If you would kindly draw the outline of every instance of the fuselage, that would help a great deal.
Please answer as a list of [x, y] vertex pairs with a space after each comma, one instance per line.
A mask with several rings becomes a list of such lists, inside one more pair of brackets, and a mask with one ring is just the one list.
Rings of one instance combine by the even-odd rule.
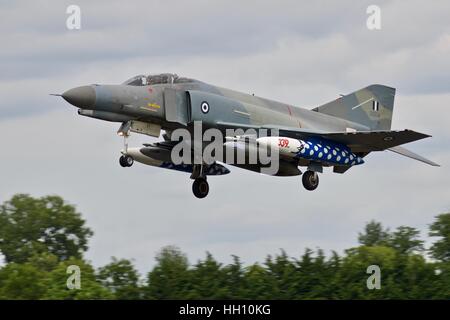
[[[83, 104], [76, 105], [81, 109], [80, 114], [109, 121], [122, 122], [128, 119], [144, 121], [159, 124], [163, 130], [171, 130], [186, 126], [182, 121], [173, 121], [169, 116], [171, 106], [168, 106], [169, 92], [189, 92], [190, 101], [175, 101], [180, 104], [175, 112], [186, 109], [186, 122], [198, 120], [203, 122], [206, 127], [229, 123], [242, 124], [242, 128], [269, 124], [275, 126], [307, 129], [331, 132], [341, 132], [350, 129], [361, 131], [365, 131], [369, 129], [363, 125], [329, 115], [256, 96], [212, 85], [195, 80], [179, 83], [167, 83], [148, 85], [131, 85], [127, 84], [115, 85], [91, 85], [95, 95], [95, 102], [89, 105]], [[211, 110], [206, 114], [194, 109], [193, 102], [196, 98], [207, 101], [208, 98], [213, 100], [209, 103]], [[221, 130], [227, 125], [218, 125]], [[70, 95], [70, 91], [66, 94]]]
[[[173, 78], [173, 75], [167, 74], [165, 83], [148, 83], [132, 80], [120, 85], [94, 85], [76, 88], [63, 94], [66, 100], [79, 107], [79, 114], [107, 121], [139, 123], [156, 127], [156, 130], [146, 128], [133, 131], [158, 136], [161, 129], [169, 134], [179, 128], [184, 128], [194, 134], [194, 123], [201, 123], [203, 131], [209, 128], [220, 129], [226, 138], [228, 129], [241, 130], [246, 134], [252, 129], [260, 127], [281, 129], [285, 127], [290, 129], [295, 128], [317, 132], [344, 132], [348, 130], [365, 131], [370, 129], [360, 124], [314, 111], [240, 92], [208, 84], [197, 80], [181, 78]], [[304, 145], [303, 149], [286, 157], [289, 163], [286, 167], [286, 175], [299, 174], [297, 165], [309, 165], [312, 161], [327, 166], [339, 165], [348, 166], [362, 163], [362, 158], [353, 153], [347, 146], [323, 139], [310, 139], [307, 141], [296, 140]], [[242, 166], [251, 170], [259, 170], [260, 166], [248, 166]], [[79, 101], [74, 101], [70, 96], [85, 96]], [[240, 148], [235, 142], [230, 148]], [[230, 147], [230, 143], [225, 143], [224, 148]], [[280, 137], [280, 143], [287, 140]]]

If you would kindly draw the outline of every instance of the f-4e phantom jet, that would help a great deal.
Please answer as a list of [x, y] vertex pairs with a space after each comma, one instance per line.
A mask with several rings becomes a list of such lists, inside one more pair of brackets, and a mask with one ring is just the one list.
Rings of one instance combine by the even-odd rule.
[[[203, 161], [174, 163], [172, 151], [180, 141], [172, 141], [172, 134], [179, 128], [195, 134], [195, 124], [202, 123], [202, 133], [211, 128], [224, 134], [221, 144], [225, 149], [248, 150], [249, 141], [253, 141], [256, 149], [271, 147], [277, 151], [278, 168], [270, 174], [281, 176], [291, 176], [303, 174], [298, 167], [306, 167], [302, 177], [303, 186], [308, 190], [315, 190], [319, 182], [318, 173], [322, 173], [324, 167], [333, 167], [333, 172], [342, 174], [352, 167], [364, 163], [364, 158], [371, 152], [388, 150], [433, 166], [438, 164], [399, 146], [431, 136], [410, 130], [391, 131], [391, 123], [394, 103], [395, 89], [384, 85], [373, 84], [310, 110], [215, 86], [196, 80], [167, 73], [156, 75], [138, 75], [118, 85], [88, 85], [70, 89], [61, 95], [66, 101], [79, 108], [77, 114], [102, 120], [121, 123], [118, 133], [124, 137], [124, 147], [119, 162], [122, 167], [129, 167], [135, 161], [149, 165], [192, 173], [194, 195], [199, 198], [205, 198], [210, 190], [206, 176], [228, 174], [229, 170], [216, 160], [208, 163]], [[159, 138], [162, 130], [164, 141], [128, 149], [126, 138], [131, 131]], [[265, 165], [257, 161], [252, 163], [221, 162], [260, 172]], [[241, 131], [253, 130], [257, 134], [249, 135], [226, 135], [230, 130]], [[279, 135], [259, 135], [263, 130], [275, 130]]]

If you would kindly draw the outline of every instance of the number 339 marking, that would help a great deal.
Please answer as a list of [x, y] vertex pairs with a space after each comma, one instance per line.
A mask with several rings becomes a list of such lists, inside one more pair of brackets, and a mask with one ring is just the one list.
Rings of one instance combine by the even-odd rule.
[[281, 147], [288, 147], [289, 145], [289, 141], [288, 139], [280, 138], [279, 137], [279, 141], [278, 146]]

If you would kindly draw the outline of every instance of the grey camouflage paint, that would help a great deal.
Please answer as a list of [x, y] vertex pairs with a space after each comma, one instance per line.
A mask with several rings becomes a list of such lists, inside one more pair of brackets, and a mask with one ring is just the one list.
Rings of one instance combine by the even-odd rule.
[[[244, 93], [211, 85], [197, 80], [183, 78], [170, 74], [163, 74], [156, 77], [168, 79], [165, 83], [153, 83], [136, 85], [137, 81], [132, 79], [120, 85], [94, 85], [71, 89], [88, 91], [86, 88], [91, 87], [95, 92], [95, 103], [86, 106], [67, 99], [71, 90], [63, 94], [66, 100], [82, 109], [79, 114], [109, 121], [137, 120], [159, 125], [168, 133], [178, 128], [186, 128], [192, 131], [193, 121], [202, 121], [203, 129], [218, 128], [225, 133], [225, 129], [273, 128], [280, 130], [280, 134], [299, 139], [306, 139], [310, 137], [328, 139], [344, 144], [359, 156], [363, 157], [372, 151], [384, 150], [405, 143], [424, 138], [429, 136], [409, 131], [395, 132], [390, 130], [394, 104], [395, 88], [379, 85], [372, 85], [310, 110]], [[300, 159], [297, 163], [284, 163], [279, 175], [290, 175], [299, 174], [297, 166], [310, 166], [310, 161]], [[344, 173], [349, 167], [335, 166], [335, 172]], [[423, 161], [411, 153], [400, 152], [398, 148], [395, 152]], [[250, 170], [256, 170], [257, 166], [242, 166]], [[153, 78], [145, 77], [146, 80], [151, 82]], [[428, 160], [428, 164], [435, 164]]]

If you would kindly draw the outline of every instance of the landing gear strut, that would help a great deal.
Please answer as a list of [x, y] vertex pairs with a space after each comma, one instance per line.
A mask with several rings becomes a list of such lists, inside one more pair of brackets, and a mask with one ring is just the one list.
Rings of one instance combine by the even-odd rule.
[[207, 178], [198, 178], [194, 180], [194, 182], [192, 186], [192, 190], [194, 194], [197, 198], [204, 198], [208, 195], [209, 189], [209, 185], [206, 179]]
[[312, 171], [308, 170], [309, 171], [304, 172], [302, 177], [302, 181], [304, 188], [310, 191], [311, 191], [315, 190], [318, 186], [319, 182], [319, 178], [317, 172]]
[[133, 165], [134, 161], [132, 157], [128, 155], [123, 155], [119, 158], [119, 162], [122, 167], [131, 167]]
[[130, 167], [133, 165], [134, 161], [132, 157], [128, 155], [127, 154], [128, 146], [128, 142], [127, 140], [129, 136], [130, 128], [131, 125], [129, 121], [127, 122], [123, 122], [119, 129], [117, 133], [118, 135], [123, 137], [123, 141], [124, 147], [122, 151], [123, 155], [119, 158], [119, 162], [122, 167]]

